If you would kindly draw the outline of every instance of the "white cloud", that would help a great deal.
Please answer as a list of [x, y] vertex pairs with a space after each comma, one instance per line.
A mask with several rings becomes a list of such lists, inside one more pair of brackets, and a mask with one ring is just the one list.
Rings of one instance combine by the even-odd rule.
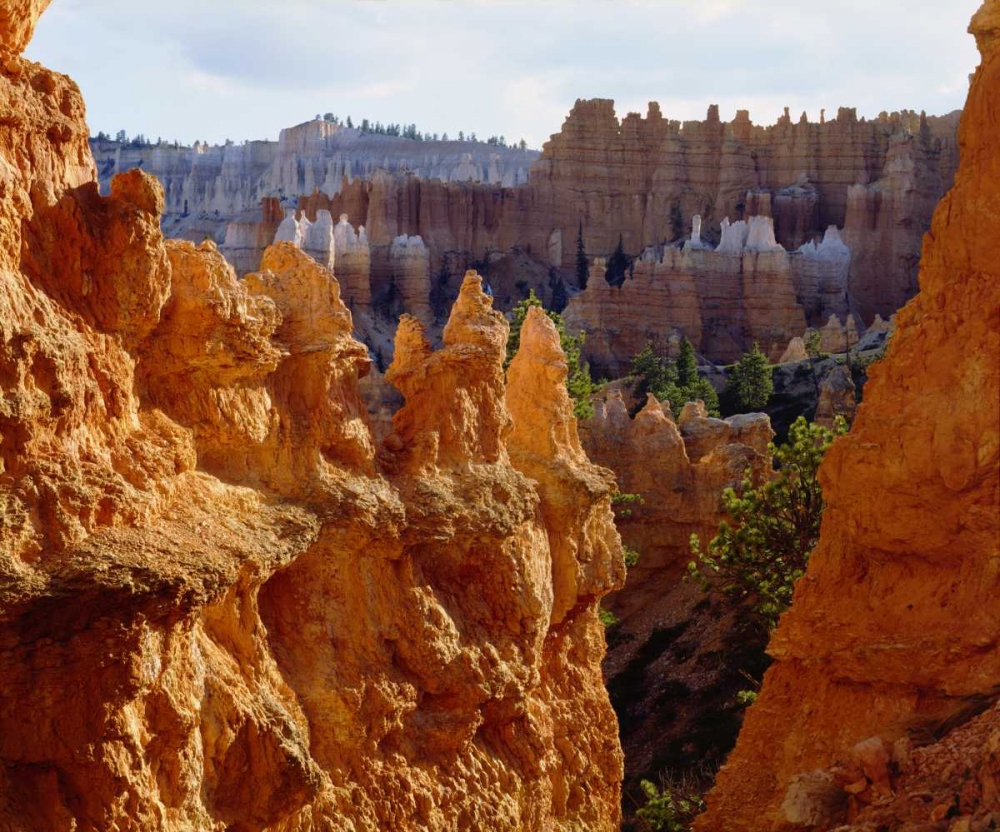
[[905, 107], [945, 113], [963, 104], [967, 76], [979, 60], [966, 27], [980, 0], [766, 0], [555, 0], [551, 2], [464, 0], [240, 0], [234, 3], [176, 0], [169, 4], [138, 4], [130, 0], [56, 0], [42, 20], [28, 56], [73, 76], [83, 87], [93, 128], [191, 140], [276, 137], [280, 129], [323, 112], [416, 124], [423, 130], [523, 136], [537, 147], [557, 130], [577, 97], [614, 97], [620, 114], [658, 99], [669, 118], [702, 118], [709, 103], [719, 103], [726, 118], [738, 108], [749, 109], [757, 123], [771, 122], [784, 106], [816, 116], [821, 107], [856, 106], [862, 116]]

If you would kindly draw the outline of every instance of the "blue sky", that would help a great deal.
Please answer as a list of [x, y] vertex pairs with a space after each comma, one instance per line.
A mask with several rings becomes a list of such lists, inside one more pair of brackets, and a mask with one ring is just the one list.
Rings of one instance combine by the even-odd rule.
[[129, 0], [55, 0], [40, 23], [27, 56], [74, 77], [83, 90], [93, 131], [138, 133], [180, 141], [276, 138], [279, 130], [325, 112], [407, 123], [432, 132], [502, 134], [538, 147], [559, 128], [576, 98], [613, 97], [620, 116], [658, 100], [667, 118], [702, 118], [709, 103], [718, 103], [727, 121], [739, 107], [749, 109], [755, 123], [771, 123], [786, 105], [817, 120], [820, 108], [857, 107], [861, 116], [905, 108], [939, 114], [961, 107], [979, 54], [965, 28], [981, 0], [397, 0], [176, 0], [146, 5]]

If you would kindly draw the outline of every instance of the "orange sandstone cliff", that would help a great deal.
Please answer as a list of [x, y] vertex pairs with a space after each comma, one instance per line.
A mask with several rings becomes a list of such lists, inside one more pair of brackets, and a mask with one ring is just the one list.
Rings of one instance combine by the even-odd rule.
[[[388, 376], [407, 399], [383, 445], [374, 442], [358, 386], [370, 362], [330, 272], [288, 242], [266, 250], [260, 270], [241, 281], [211, 243], [163, 242], [158, 224], [164, 196], [156, 181], [138, 171], [115, 179], [109, 197], [99, 196], [79, 89], [68, 79], [18, 57], [45, 2], [0, 1], [0, 317], [0, 828], [24, 830], [103, 829], [374, 829], [611, 830], [619, 825], [622, 755], [599, 665], [605, 647], [598, 600], [621, 583], [624, 570], [610, 507], [611, 475], [582, 455], [562, 381], [566, 369], [554, 329], [533, 318], [506, 387], [502, 369], [508, 325], [469, 274], [435, 353], [415, 318], [404, 321]], [[547, 442], [526, 426], [557, 425]]]
[[937, 210], [924, 247], [919, 296], [901, 312], [888, 358], [873, 368], [852, 432], [833, 446], [821, 471], [827, 504], [819, 545], [769, 648], [775, 659], [757, 703], [749, 712], [736, 749], [719, 776], [701, 830], [833, 828], [850, 821], [855, 829], [989, 829], [1000, 815], [1000, 713], [993, 704], [1000, 690], [1000, 487], [997, 474], [1000, 449], [1000, 19], [999, 0], [988, 0], [973, 19], [971, 29], [982, 53], [960, 129], [961, 163], [954, 188]]

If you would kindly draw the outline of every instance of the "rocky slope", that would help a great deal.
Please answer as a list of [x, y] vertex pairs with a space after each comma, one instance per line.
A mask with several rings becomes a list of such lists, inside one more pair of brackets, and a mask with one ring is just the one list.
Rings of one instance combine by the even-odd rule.
[[[959, 132], [962, 160], [955, 186], [936, 211], [921, 265], [921, 294], [900, 313], [888, 359], [874, 366], [852, 432], [833, 446], [821, 471], [828, 506], [819, 545], [769, 648], [775, 659], [757, 703], [750, 711], [733, 756], [721, 772], [700, 829], [833, 828], [852, 819], [862, 828], [879, 817], [878, 828], [979, 829], [983, 815], [1000, 810], [996, 781], [998, 737], [993, 716], [969, 729], [980, 738], [962, 739], [954, 729], [996, 699], [1000, 677], [1000, 623], [995, 602], [1000, 586], [997, 543], [1000, 535], [1000, 285], [997, 217], [1000, 213], [1000, 105], [1000, 1], [987, 0], [970, 26], [982, 55]], [[924, 751], [895, 753], [889, 777], [878, 774], [888, 766], [886, 749], [906, 740], [932, 744]], [[837, 764], [847, 772], [860, 758], [864, 774], [847, 783], [827, 773]], [[957, 770], [947, 744], [966, 749]], [[880, 814], [863, 808], [886, 798]]]
[[[163, 242], [159, 222], [165, 195], [154, 179], [138, 171], [113, 179], [109, 197], [100, 196], [79, 89], [70, 81], [18, 56], [44, 3], [2, 0], [0, 9], [0, 261], [0, 504], [0, 827], [15, 829], [615, 829], [623, 760], [599, 666], [605, 644], [597, 604], [623, 577], [620, 543], [611, 518], [611, 474], [590, 464], [576, 445], [557, 335], [534, 319], [506, 390], [502, 366], [508, 326], [469, 274], [436, 353], [428, 348], [418, 321], [405, 317], [388, 376], [407, 399], [383, 445], [374, 443], [358, 386], [370, 362], [330, 272], [289, 242], [267, 249], [259, 271], [240, 281], [212, 243]], [[560, 424], [545, 443], [524, 425]]]

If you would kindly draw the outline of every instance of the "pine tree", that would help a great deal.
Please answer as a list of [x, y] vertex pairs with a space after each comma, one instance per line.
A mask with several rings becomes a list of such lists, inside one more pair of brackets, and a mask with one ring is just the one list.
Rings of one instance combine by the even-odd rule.
[[632, 385], [633, 392], [642, 407], [648, 393], [653, 393], [659, 401], [668, 401], [676, 413], [688, 402], [702, 401], [709, 415], [718, 416], [720, 411], [718, 395], [708, 380], [698, 376], [696, 358], [693, 347], [685, 340], [689, 349], [682, 347], [681, 356], [677, 363], [657, 354], [652, 342], [648, 342], [642, 351], [633, 358], [628, 378]]
[[748, 470], [739, 491], [731, 488], [724, 493], [723, 500], [728, 518], [720, 524], [717, 534], [703, 550], [696, 534], [690, 539], [695, 559], [688, 567], [689, 573], [707, 590], [718, 590], [736, 601], [744, 621], [765, 634], [774, 629], [780, 616], [791, 604], [795, 584], [805, 571], [811, 551], [818, 541], [824, 502], [817, 474], [820, 463], [835, 438], [847, 432], [846, 422], [838, 416], [833, 432], [799, 417], [790, 429], [788, 445], [769, 447], [775, 458], [777, 472], [772, 476], [755, 476]]
[[579, 225], [576, 253], [576, 274], [578, 287], [582, 290], [586, 289], [589, 278], [589, 264], [584, 245], [582, 219]]
[[679, 357], [677, 363], [678, 384], [682, 386], [687, 386], [698, 380], [698, 367], [696, 354], [693, 346], [687, 338], [684, 338], [681, 345]]
[[624, 282], [631, 265], [630, 260], [624, 251], [622, 234], [620, 234], [619, 240], [615, 250], [611, 257], [608, 261], [605, 276], [606, 281], [613, 286], [620, 287]]
[[766, 356], [759, 350], [759, 345], [755, 343], [750, 352], [745, 354], [731, 370], [728, 382], [728, 390], [734, 404], [740, 413], [760, 410], [766, 406], [773, 391], [772, 371]]

